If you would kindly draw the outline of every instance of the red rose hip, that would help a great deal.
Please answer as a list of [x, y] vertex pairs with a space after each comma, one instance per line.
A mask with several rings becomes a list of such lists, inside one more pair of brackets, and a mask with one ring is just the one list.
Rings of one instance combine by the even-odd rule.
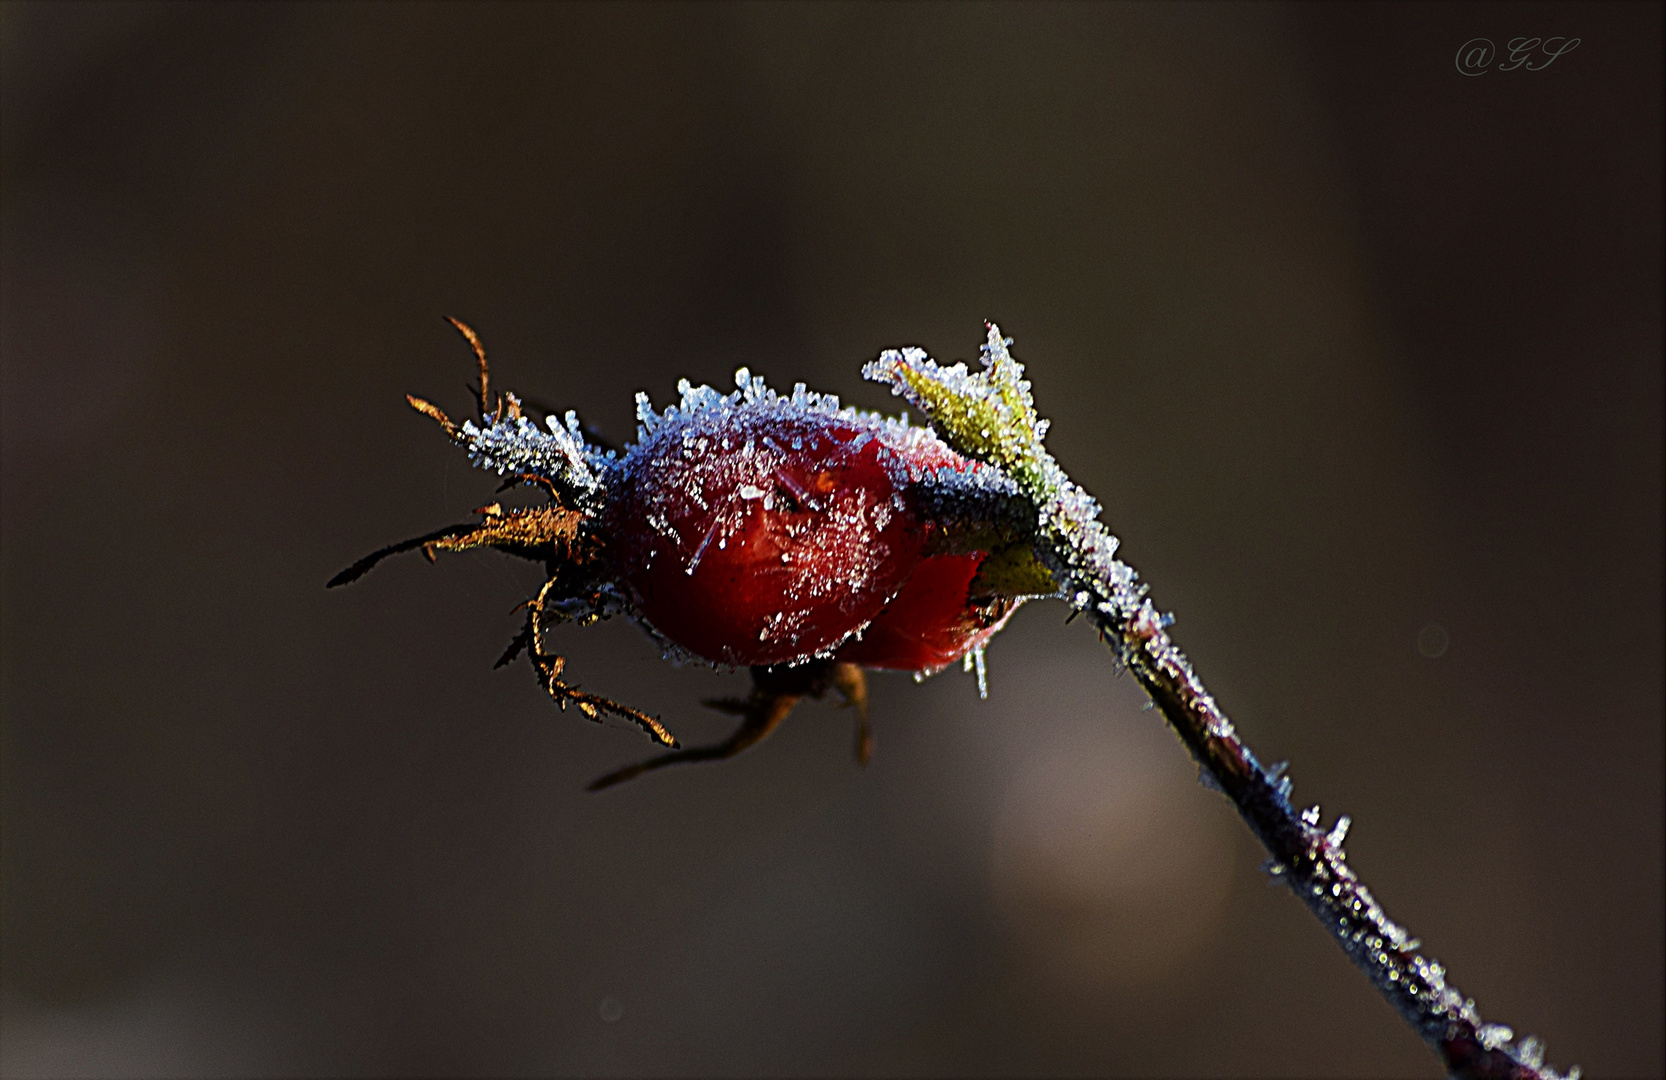
[[[493, 549], [543, 565], [547, 580], [525, 604], [525, 625], [504, 653], [499, 666], [525, 653], [549, 697], [598, 721], [604, 713], [628, 719], [674, 752], [604, 775], [592, 791], [670, 764], [733, 756], [768, 735], [802, 699], [836, 690], [857, 710], [859, 761], [871, 750], [863, 667], [933, 672], [983, 646], [1023, 598], [1051, 586], [1014, 568], [1010, 556], [1025, 539], [1028, 508], [1011, 476], [956, 454], [929, 429], [840, 407], [837, 399], [796, 388], [790, 396], [776, 395], [742, 368], [733, 394], [681, 383], [682, 402], [658, 416], [638, 394], [639, 438], [622, 458], [588, 443], [575, 413], [536, 424], [513, 394], [491, 395], [485, 349], [467, 325], [451, 320], [472, 346], [478, 363], [480, 419], [455, 422], [431, 402], [409, 396], [411, 406], [433, 420], [483, 468], [544, 490], [548, 501], [506, 510], [500, 502], [481, 507], [479, 522], [453, 525], [373, 551], [330, 580], [332, 588], [355, 580], [391, 554]], [[564, 658], [547, 647], [549, 625], [568, 620], [584, 624], [619, 613], [622, 607], [666, 645], [714, 664], [752, 667], [750, 694], [707, 703], [743, 718], [733, 735], [717, 744], [683, 749], [657, 718], [567, 681]], [[1002, 570], [980, 583], [988, 546], [1000, 549]]]
[[619, 465], [602, 518], [615, 575], [639, 615], [663, 638], [707, 660], [736, 665], [775, 665], [824, 656], [880, 615], [920, 563], [931, 526], [921, 518], [909, 482], [953, 454], [925, 430], [838, 408], [835, 400], [801, 392], [782, 398], [745, 379], [743, 393], [723, 397], [706, 388], [685, 388], [684, 403], [659, 418], [645, 412], [642, 437]]

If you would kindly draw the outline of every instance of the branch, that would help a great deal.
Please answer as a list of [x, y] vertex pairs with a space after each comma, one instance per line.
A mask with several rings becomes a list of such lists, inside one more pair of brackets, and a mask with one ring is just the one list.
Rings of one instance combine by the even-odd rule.
[[1343, 843], [1351, 820], [1344, 815], [1326, 832], [1317, 806], [1298, 813], [1289, 801], [1291, 782], [1280, 766], [1265, 768], [1242, 740], [1164, 628], [1172, 621], [1154, 608], [1133, 569], [1113, 556], [1119, 542], [1098, 522], [1099, 505], [1063, 472], [1042, 444], [1047, 423], [1037, 417], [1021, 365], [1006, 351], [1009, 343], [991, 323], [983, 353], [984, 372], [969, 373], [964, 365], [942, 368], [917, 349], [887, 352], [863, 371], [924, 410], [947, 442], [958, 451], [1005, 470], [1034, 507], [1036, 527], [1031, 547], [1058, 587], [1058, 595], [1097, 626], [1103, 640], [1141, 684], [1200, 766], [1200, 777], [1227, 796], [1270, 855], [1265, 869], [1290, 887], [1397, 1012], [1441, 1058], [1450, 1076], [1472, 1080], [1577, 1080], [1577, 1066], [1564, 1076], [1543, 1063], [1544, 1045], [1533, 1036], [1516, 1041], [1509, 1026], [1483, 1023], [1474, 1003], [1447, 981], [1441, 965], [1419, 954], [1420, 943], [1390, 919], [1346, 861]]
[[1508, 1026], [1483, 1023], [1474, 1003], [1447, 981], [1442, 966], [1418, 954], [1420, 943], [1389, 917], [1346, 861], [1343, 842], [1351, 820], [1342, 815], [1328, 832], [1322, 829], [1317, 805], [1298, 815], [1289, 800], [1290, 778], [1262, 765], [1209, 694], [1145, 600], [1144, 609], [1131, 615], [1094, 609], [1089, 614], [1170, 723], [1210, 781], [1233, 802], [1241, 817], [1269, 852], [1268, 872], [1285, 881], [1386, 999], [1443, 1059], [1449, 1074], [1456, 1077], [1555, 1080], [1560, 1075], [1543, 1064], [1543, 1043], [1531, 1036], [1516, 1042]]

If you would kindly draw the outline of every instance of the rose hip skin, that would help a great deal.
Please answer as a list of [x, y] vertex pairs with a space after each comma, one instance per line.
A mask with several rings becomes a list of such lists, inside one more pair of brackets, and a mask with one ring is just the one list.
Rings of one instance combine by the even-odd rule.
[[993, 634], [1007, 609], [972, 604], [967, 597], [982, 554], [925, 556], [935, 525], [922, 515], [913, 481], [940, 467], [962, 470], [972, 466], [926, 432], [860, 416], [794, 409], [781, 398], [688, 410], [643, 435], [612, 480], [603, 519], [613, 573], [639, 616], [659, 635], [701, 658], [720, 663], [760, 666], [799, 663], [821, 655], [870, 667], [937, 670]]
[[835, 654], [836, 660], [874, 668], [934, 673], [982, 646], [1000, 629], [1017, 604], [1009, 600], [994, 600], [980, 604], [969, 599], [971, 585], [987, 553], [933, 555], [921, 561], [897, 595], [859, 637], [846, 642]]

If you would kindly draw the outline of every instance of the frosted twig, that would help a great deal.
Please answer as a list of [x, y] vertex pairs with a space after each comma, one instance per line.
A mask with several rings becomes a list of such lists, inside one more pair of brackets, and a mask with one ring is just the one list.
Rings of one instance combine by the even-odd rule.
[[997, 327], [989, 323], [981, 372], [938, 365], [918, 349], [888, 351], [863, 371], [925, 411], [945, 440], [960, 453], [1003, 469], [1033, 505], [1036, 525], [1030, 546], [1068, 604], [1091, 620], [1116, 656], [1141, 684], [1210, 780], [1227, 797], [1270, 854], [1266, 870], [1291, 888], [1395, 1009], [1441, 1057], [1450, 1076], [1478, 1080], [1575, 1080], [1577, 1066], [1564, 1075], [1544, 1064], [1544, 1045], [1532, 1035], [1517, 1041], [1510, 1027], [1483, 1022], [1474, 1004], [1447, 981], [1441, 965], [1419, 954], [1420, 943], [1389, 917], [1347, 863], [1343, 846], [1350, 819], [1341, 816], [1328, 832], [1321, 825], [1317, 806], [1298, 813], [1289, 800], [1291, 782], [1280, 766], [1269, 769], [1246, 746], [1165, 629], [1171, 620], [1156, 610], [1133, 569], [1113, 556], [1119, 541], [1098, 521], [1100, 506], [1062, 471], [1042, 444], [1047, 422], [1038, 419], [1023, 371]]

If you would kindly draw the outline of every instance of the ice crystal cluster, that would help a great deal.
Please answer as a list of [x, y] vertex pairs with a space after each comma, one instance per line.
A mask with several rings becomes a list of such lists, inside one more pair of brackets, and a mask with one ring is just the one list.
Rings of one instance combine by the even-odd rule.
[[585, 509], [599, 508], [603, 493], [602, 475], [611, 464], [609, 456], [586, 444], [576, 413], [569, 409], [562, 422], [552, 415], [546, 418], [547, 431], [522, 414], [519, 400], [512, 393], [504, 395], [510, 407], [506, 414], [483, 421], [484, 427], [467, 420], [459, 427], [460, 437], [473, 464], [500, 474], [524, 474], [542, 477], [552, 483], [568, 504]]
[[[726, 394], [710, 386], [678, 381], [679, 401], [657, 414], [646, 392], [636, 394], [637, 439], [621, 457], [587, 443], [577, 414], [569, 409], [562, 420], [550, 415], [544, 428], [522, 414], [514, 394], [504, 395], [515, 407], [505, 416], [460, 424], [461, 439], [473, 464], [501, 475], [528, 474], [549, 480], [564, 494], [585, 505], [597, 505], [608, 488], [640, 471], [661, 466], [670, 447], [660, 427], [675, 433], [679, 449], [702, 454], [738, 452], [743, 461], [763, 454], [805, 450], [807, 431], [832, 420], [858, 432], [842, 449], [854, 457], [873, 439], [894, 452], [881, 458], [898, 488], [912, 485], [928, 491], [946, 513], [958, 506], [998, 505], [1020, 492], [1020, 486], [997, 468], [958, 469], [948, 463], [925, 467], [921, 462], [948, 459], [947, 446], [930, 425], [911, 425], [907, 420], [842, 405], [838, 396], [809, 391], [803, 383], [795, 384], [790, 395], [780, 394], [743, 366], [735, 374], [736, 390]], [[771, 429], [797, 428], [801, 434], [783, 439]]]
[[678, 382], [679, 401], [657, 414], [646, 392], [636, 395], [637, 438], [618, 465], [625, 474], [656, 466], [679, 447], [705, 454], [738, 453], [743, 460], [769, 451], [779, 462], [789, 449], [800, 453], [830, 423], [852, 433], [839, 450], [842, 455], [853, 458], [875, 440], [892, 452], [878, 458], [899, 489], [933, 479], [956, 492], [972, 494], [985, 490], [1016, 491], [1014, 483], [995, 469], [975, 468], [961, 471], [945, 463], [954, 457], [932, 427], [909, 424], [906, 415], [898, 418], [842, 405], [838, 396], [814, 392], [797, 382], [789, 395], [780, 394], [743, 366], [735, 371], [735, 390], [726, 394], [706, 385], [695, 386], [685, 379]]

